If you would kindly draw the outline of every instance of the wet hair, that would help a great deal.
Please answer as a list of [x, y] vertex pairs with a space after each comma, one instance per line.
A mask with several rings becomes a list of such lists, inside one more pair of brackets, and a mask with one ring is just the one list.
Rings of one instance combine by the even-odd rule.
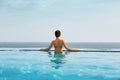
[[56, 30], [55, 32], [55, 36], [58, 37], [60, 37], [61, 33], [60, 30]]

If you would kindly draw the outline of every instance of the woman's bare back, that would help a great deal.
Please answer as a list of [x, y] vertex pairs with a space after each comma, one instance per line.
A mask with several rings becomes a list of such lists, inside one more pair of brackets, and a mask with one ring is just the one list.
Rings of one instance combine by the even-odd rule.
[[62, 52], [62, 48], [64, 44], [63, 45], [63, 40], [59, 39], [54, 39], [56, 40], [53, 40], [52, 44], [54, 45], [55, 51], [56, 52]]
[[70, 50], [74, 50], [76, 49], [72, 49], [68, 47], [67, 46], [65, 42], [63, 42], [65, 41], [59, 38], [61, 34], [62, 33], [58, 30], [56, 30], [55, 33], [56, 39], [51, 42], [48, 48], [40, 49], [43, 50], [50, 50], [52, 47], [53, 45], [55, 49], [55, 52], [60, 53], [63, 51], [62, 49], [63, 45], [65, 49]]

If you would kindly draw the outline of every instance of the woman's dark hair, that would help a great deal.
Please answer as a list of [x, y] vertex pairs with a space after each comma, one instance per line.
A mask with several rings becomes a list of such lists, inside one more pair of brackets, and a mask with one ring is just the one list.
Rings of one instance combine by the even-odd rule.
[[60, 30], [56, 30], [55, 32], [55, 36], [58, 37], [60, 37], [61, 33]]

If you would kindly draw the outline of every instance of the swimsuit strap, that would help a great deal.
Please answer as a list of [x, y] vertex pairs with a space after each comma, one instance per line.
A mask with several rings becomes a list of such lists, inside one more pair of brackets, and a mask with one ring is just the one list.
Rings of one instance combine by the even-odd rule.
[[62, 48], [62, 46], [53, 46], [56, 48]]

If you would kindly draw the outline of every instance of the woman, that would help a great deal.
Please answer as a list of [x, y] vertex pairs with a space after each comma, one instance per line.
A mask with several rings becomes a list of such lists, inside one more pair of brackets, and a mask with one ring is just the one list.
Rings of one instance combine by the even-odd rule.
[[60, 39], [61, 34], [60, 30], [56, 30], [55, 33], [56, 39], [51, 42], [48, 48], [42, 49], [39, 50], [50, 50], [52, 47], [53, 45], [55, 49], [55, 53], [61, 53], [63, 50], [62, 49], [64, 45], [65, 49], [69, 50], [70, 51], [77, 51], [77, 50], [67, 47], [67, 46], [64, 41], [65, 40]]

